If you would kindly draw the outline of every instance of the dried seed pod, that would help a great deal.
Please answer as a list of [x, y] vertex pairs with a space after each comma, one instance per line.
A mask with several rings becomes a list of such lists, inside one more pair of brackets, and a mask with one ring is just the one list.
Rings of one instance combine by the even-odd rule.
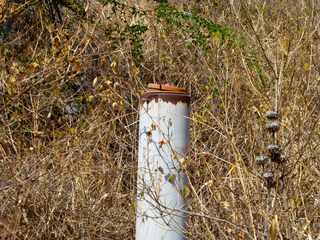
[[285, 155], [283, 154], [281, 154], [280, 159], [281, 164], [282, 163], [286, 162], [287, 159]]
[[279, 116], [277, 112], [273, 111], [267, 111], [266, 114], [266, 118], [270, 120], [274, 120], [278, 119]]
[[273, 179], [273, 173], [270, 171], [266, 172], [264, 172], [263, 175], [264, 179]]
[[260, 156], [256, 156], [255, 160], [258, 165], [263, 165], [267, 163], [269, 159], [269, 157], [264, 155], [258, 155]]
[[267, 146], [267, 150], [270, 152], [279, 152], [280, 150], [280, 149], [279, 145], [274, 144], [270, 144]]
[[273, 173], [269, 171], [264, 173], [263, 172], [263, 177], [265, 181], [266, 186], [267, 188], [271, 188], [275, 187], [275, 183]]
[[277, 121], [272, 121], [266, 124], [266, 129], [270, 132], [274, 133], [278, 131], [280, 127], [279, 122]]
[[281, 157], [281, 150], [279, 146], [275, 144], [271, 144], [267, 146], [267, 148], [269, 152], [271, 161], [273, 162], [280, 163], [282, 158]]

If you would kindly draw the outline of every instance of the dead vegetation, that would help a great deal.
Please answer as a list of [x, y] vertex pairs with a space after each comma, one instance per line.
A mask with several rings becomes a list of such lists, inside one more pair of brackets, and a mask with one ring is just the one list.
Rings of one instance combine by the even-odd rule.
[[[198, 22], [200, 18], [192, 18], [186, 25], [191, 32], [167, 23], [165, 18], [156, 21], [156, 2], [139, 4], [140, 10], [146, 10], [145, 15], [134, 15], [125, 7], [122, 14], [114, 14], [109, 6], [90, 0], [86, 17], [81, 17], [63, 8], [63, 22], [47, 17], [37, 4], [13, 18], [4, 18], [0, 27], [0, 239], [134, 239], [137, 150], [137, 114], [139, 91], [151, 82], [170, 83], [190, 88], [192, 95], [192, 120], [190, 153], [185, 166], [191, 184], [188, 196], [190, 215], [187, 230], [188, 239], [264, 239], [265, 235], [270, 239], [320, 239], [320, 172], [319, 157], [320, 151], [319, 96], [320, 92], [319, 39], [319, 5], [317, 1], [289, 1], [211, 1], [191, 1], [187, 4], [171, 3], [180, 11], [193, 12], [226, 28], [226, 37], [222, 39], [220, 31], [210, 33], [206, 46], [193, 27], [192, 21]], [[280, 116], [280, 128], [275, 140], [281, 148], [283, 163], [272, 164], [265, 170], [255, 163], [256, 155], [267, 154], [266, 146], [273, 141], [265, 129], [266, 121], [265, 112], [276, 109]], [[276, 184], [268, 190], [262, 175], [269, 170], [274, 174]], [[149, 30], [131, 28], [127, 31], [126, 24], [147, 26]], [[132, 30], [140, 32], [144, 40], [132, 38]], [[135, 52], [134, 45], [143, 44], [142, 52]], [[11, 11], [17, 9], [18, 3], [13, 3]], [[201, 29], [200, 33], [207, 34], [209, 30]]]

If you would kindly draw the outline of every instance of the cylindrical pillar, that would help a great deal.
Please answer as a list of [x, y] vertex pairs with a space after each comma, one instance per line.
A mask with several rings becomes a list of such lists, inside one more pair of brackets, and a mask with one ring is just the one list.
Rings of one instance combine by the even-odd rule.
[[141, 97], [140, 110], [138, 164], [137, 199], [136, 240], [181, 240], [185, 239], [186, 208], [184, 198], [186, 179], [181, 167], [183, 161], [187, 152], [189, 140], [189, 125], [190, 103], [190, 96], [185, 89], [175, 87], [167, 85], [149, 84], [148, 89]]

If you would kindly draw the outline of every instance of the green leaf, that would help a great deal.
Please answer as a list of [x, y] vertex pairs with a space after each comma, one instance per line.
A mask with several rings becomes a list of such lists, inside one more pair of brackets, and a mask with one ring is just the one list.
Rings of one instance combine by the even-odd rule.
[[189, 197], [191, 193], [191, 191], [189, 187], [188, 186], [184, 186], [183, 190], [182, 191], [182, 196], [185, 198]]
[[167, 176], [165, 177], [168, 182], [172, 184], [174, 184], [176, 177], [176, 175], [172, 174], [167, 174], [169, 175], [165, 175]]

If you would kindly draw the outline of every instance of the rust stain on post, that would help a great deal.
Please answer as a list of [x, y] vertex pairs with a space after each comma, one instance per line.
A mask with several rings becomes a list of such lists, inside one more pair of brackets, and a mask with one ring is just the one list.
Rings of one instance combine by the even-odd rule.
[[148, 90], [143, 93], [141, 97], [141, 101], [142, 103], [152, 101], [150, 100], [155, 100], [156, 102], [160, 99], [165, 102], [169, 102], [175, 104], [179, 102], [188, 103], [189, 105], [191, 97], [186, 88], [181, 88], [166, 84], [165, 85], [159, 84], [148, 84]]

